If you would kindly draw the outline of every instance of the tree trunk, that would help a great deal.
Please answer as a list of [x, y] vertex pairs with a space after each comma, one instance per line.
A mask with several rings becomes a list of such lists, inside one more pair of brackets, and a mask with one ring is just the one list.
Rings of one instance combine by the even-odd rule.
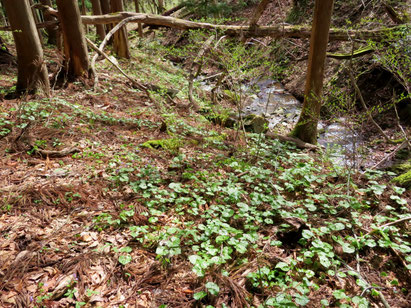
[[[118, 31], [114, 34], [114, 39], [113, 44], [114, 50], [118, 57], [123, 58], [130, 58], [129, 45], [128, 40], [128, 36], [126, 26], [123, 27]], [[124, 10], [123, 1], [121, 0], [111, 0], [111, 7], [112, 13], [125, 11]]]
[[317, 127], [320, 116], [320, 111], [322, 103], [322, 94], [324, 71], [326, 52], [329, 36], [329, 32], [333, 7], [333, 0], [315, 0], [314, 16], [310, 44], [309, 58], [305, 89], [305, 97], [300, 117], [292, 133], [292, 135], [306, 142], [313, 144], [317, 144]]
[[251, 19], [249, 24], [251, 29], [257, 26], [257, 23], [267, 6], [270, 2], [272, 0], [262, 0], [257, 7], [254, 12], [254, 14]]
[[[110, 0], [100, 0], [102, 10], [103, 14], [111, 14], [111, 11]], [[112, 25], [113, 24], [108, 23], [110, 24], [105, 24], [105, 29], [107, 34], [113, 27], [112, 26]]]
[[[140, 5], [139, 0], [134, 0], [135, 5], [135, 9], [136, 13], [139, 13], [140, 11]], [[138, 24], [138, 28], [139, 36], [142, 37], [143, 37], [143, 28], [141, 23]]]
[[[57, 41], [58, 33], [57, 27], [54, 25], [46, 27], [46, 31], [48, 36], [48, 44], [55, 45], [57, 45]], [[51, 22], [56, 20], [57, 19], [46, 12], [43, 12], [43, 17], [45, 22]], [[52, 3], [51, 0], [40, 0], [40, 3], [44, 5], [48, 5], [48, 6], [52, 7]]]
[[160, 14], [160, 15], [165, 11], [164, 4], [164, 0], [158, 0], [158, 14]]
[[[29, 0], [29, 4], [31, 8], [34, 21], [36, 25], [40, 23], [40, 18], [37, 10], [33, 8], [34, 3], [33, 0]], [[42, 37], [41, 29], [37, 29], [38, 34], [42, 47], [44, 46], [43, 35]]]
[[43, 56], [43, 52], [38, 34], [34, 20], [28, 0], [6, 0], [4, 4], [7, 14], [9, 22], [12, 28], [17, 52], [18, 66], [18, 77], [16, 89], [18, 93], [22, 93], [26, 91], [33, 92], [41, 88], [48, 96], [50, 89], [47, 68], [44, 62]]
[[[81, 15], [87, 15], [87, 10], [85, 0], [81, 0]], [[84, 25], [85, 33], [88, 34], [88, 26], [86, 25]]]
[[[91, 0], [93, 12], [93, 15], [101, 15], [103, 14], [100, 0]], [[96, 25], [96, 32], [101, 41], [102, 40], [103, 40], [106, 34], [105, 30], [103, 25]]]
[[59, 13], [59, 16], [63, 32], [65, 58], [65, 64], [67, 73], [70, 79], [73, 79], [84, 76], [88, 77], [89, 71], [89, 64], [88, 53], [85, 40], [83, 27], [82, 26], [80, 16], [80, 11], [76, 0], [57, 0], [57, 5]]

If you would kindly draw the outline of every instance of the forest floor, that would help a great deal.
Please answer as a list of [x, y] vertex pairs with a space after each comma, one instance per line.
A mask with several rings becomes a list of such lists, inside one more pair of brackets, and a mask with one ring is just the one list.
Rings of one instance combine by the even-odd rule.
[[[0, 212], [1, 249], [0, 256], [1, 307], [198, 307], [337, 306], [380, 307], [384, 301], [391, 307], [409, 307], [411, 284], [409, 225], [411, 192], [388, 182], [391, 175], [381, 171], [353, 173], [335, 166], [322, 155], [299, 150], [292, 145], [218, 125], [187, 106], [187, 73], [154, 53], [154, 49], [145, 51], [150, 57], [139, 51], [133, 55], [134, 62], [119, 62], [134, 77], [162, 86], [181, 90], [175, 98], [152, 94], [157, 103], [153, 104], [141, 91], [132, 88], [127, 80], [113, 71], [108, 62], [100, 61], [97, 68], [100, 81], [97, 92], [79, 81], [54, 90], [50, 98], [30, 96], [17, 100], [3, 100], [0, 106], [2, 124], [0, 178], [1, 201]], [[4, 66], [2, 73], [7, 77], [0, 84], [3, 91], [13, 86], [17, 69]], [[212, 104], [204, 93], [204, 104]]]
[[[135, 88], [106, 61], [97, 61], [99, 84], [95, 90], [88, 81], [55, 85], [50, 98], [31, 95], [18, 99], [4, 99], [16, 81], [16, 66], [0, 66], [0, 259], [0, 307], [355, 307], [410, 307], [411, 297], [410, 191], [391, 182], [395, 174], [381, 170], [355, 170], [334, 165], [325, 153], [297, 149], [294, 145], [218, 124], [231, 111], [236, 110], [234, 84], [242, 80], [233, 74], [230, 85], [217, 106], [209, 93], [195, 86], [194, 97], [199, 107], [190, 106], [188, 95], [188, 62], [179, 68], [167, 59], [185, 57], [174, 50], [163, 47], [163, 38], [159, 35], [142, 41], [132, 40], [133, 61], [120, 61], [120, 66], [134, 79], [159, 86], [163, 91], [150, 93], [154, 101]], [[50, 72], [55, 72], [61, 59], [52, 49], [46, 49]], [[218, 62], [202, 71], [210, 75], [217, 73]], [[394, 146], [379, 144], [381, 157]], [[172, 97], [165, 94], [167, 89], [177, 89], [178, 93]], [[193, 45], [190, 52], [197, 53], [201, 45]]]

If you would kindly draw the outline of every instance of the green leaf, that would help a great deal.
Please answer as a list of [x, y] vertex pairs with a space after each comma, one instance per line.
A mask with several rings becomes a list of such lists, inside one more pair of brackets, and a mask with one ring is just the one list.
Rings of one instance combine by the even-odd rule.
[[295, 301], [298, 305], [303, 306], [304, 306], [309, 302], [309, 298], [307, 296], [300, 294], [296, 294], [295, 297]]
[[127, 255], [123, 255], [119, 256], [119, 262], [123, 265], [125, 265], [131, 262], [132, 260], [132, 256], [128, 254]]
[[193, 297], [195, 298], [193, 299], [200, 300], [206, 296], [208, 294], [204, 291], [200, 291], [200, 292], [195, 293]]
[[283, 262], [280, 262], [276, 264], [275, 268], [278, 268], [285, 272], [288, 272], [290, 269], [289, 265], [287, 263]]
[[326, 268], [329, 268], [331, 265], [331, 261], [326, 256], [321, 254], [320, 256], [319, 254], [319, 260], [322, 265]]
[[205, 285], [206, 289], [207, 288], [211, 295], [217, 295], [219, 293], [220, 289], [218, 285], [212, 282], [207, 282]]
[[346, 295], [344, 290], [336, 290], [333, 292], [333, 296], [337, 299], [339, 300], [347, 298], [347, 295]]

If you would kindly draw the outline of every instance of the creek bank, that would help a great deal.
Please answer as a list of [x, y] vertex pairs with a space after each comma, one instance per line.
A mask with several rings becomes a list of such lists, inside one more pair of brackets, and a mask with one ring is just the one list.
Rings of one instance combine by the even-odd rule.
[[[251, 82], [242, 86], [240, 97], [244, 98], [239, 103], [241, 112], [227, 114], [222, 116], [216, 114], [211, 120], [216, 123], [229, 127], [233, 127], [242, 120], [245, 130], [257, 133], [261, 133], [267, 129], [283, 134], [289, 133], [297, 122], [302, 106], [301, 102], [285, 90], [281, 83], [270, 79], [264, 79]], [[355, 155], [358, 148], [364, 146], [364, 142], [352, 127], [347, 118], [341, 117], [331, 122], [329, 121], [320, 121], [319, 126], [319, 134], [318, 143], [326, 149], [331, 161], [338, 166], [353, 165], [352, 160]], [[201, 83], [202, 90], [210, 91], [213, 87], [212, 85]], [[365, 167], [370, 167], [374, 161], [368, 159]]]

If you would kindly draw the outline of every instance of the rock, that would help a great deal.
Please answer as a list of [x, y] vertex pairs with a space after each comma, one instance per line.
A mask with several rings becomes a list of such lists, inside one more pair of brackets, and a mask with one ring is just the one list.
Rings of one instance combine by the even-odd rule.
[[400, 185], [408, 189], [410, 189], [411, 187], [411, 168], [409, 171], [393, 179], [392, 181], [399, 184]]
[[267, 131], [269, 122], [268, 120], [261, 116], [260, 116], [252, 114], [245, 117], [244, 122], [244, 126], [246, 130], [247, 131], [257, 133], [262, 133], [266, 131]]

